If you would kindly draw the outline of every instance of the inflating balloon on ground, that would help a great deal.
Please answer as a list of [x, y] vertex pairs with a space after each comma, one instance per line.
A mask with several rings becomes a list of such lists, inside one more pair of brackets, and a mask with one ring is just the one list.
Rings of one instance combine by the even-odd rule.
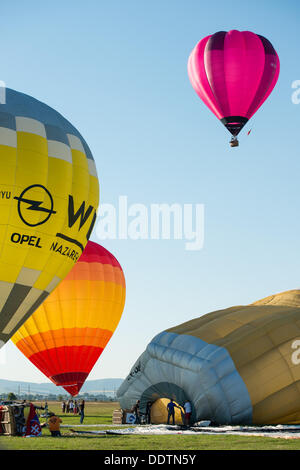
[[123, 409], [129, 409], [139, 398], [142, 412], [147, 402], [165, 398], [172, 398], [181, 405], [187, 399], [192, 403], [193, 421], [209, 420], [216, 424], [300, 424], [300, 392], [299, 388], [300, 368], [300, 290], [294, 290], [271, 296], [249, 305], [232, 307], [207, 314], [162, 332], [151, 341], [144, 352], [138, 359], [117, 392], [117, 396]]

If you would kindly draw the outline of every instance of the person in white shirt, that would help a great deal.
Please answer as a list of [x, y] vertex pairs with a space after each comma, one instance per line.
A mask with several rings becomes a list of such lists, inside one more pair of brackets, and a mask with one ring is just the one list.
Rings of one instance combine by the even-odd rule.
[[69, 404], [69, 412], [72, 413], [73, 413], [74, 407], [74, 403], [72, 399]]
[[184, 418], [184, 424], [188, 426], [190, 426], [191, 415], [192, 409], [190, 401], [186, 400], [184, 404], [184, 413], [185, 411]]

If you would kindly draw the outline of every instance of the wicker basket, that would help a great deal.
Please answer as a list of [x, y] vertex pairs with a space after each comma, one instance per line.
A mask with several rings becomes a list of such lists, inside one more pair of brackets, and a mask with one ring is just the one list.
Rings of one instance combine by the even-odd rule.
[[13, 436], [17, 435], [17, 430], [15, 417], [13, 407], [4, 405], [0, 407], [0, 435], [6, 435]]
[[123, 410], [119, 409], [113, 411], [112, 422], [114, 424], [123, 424]]

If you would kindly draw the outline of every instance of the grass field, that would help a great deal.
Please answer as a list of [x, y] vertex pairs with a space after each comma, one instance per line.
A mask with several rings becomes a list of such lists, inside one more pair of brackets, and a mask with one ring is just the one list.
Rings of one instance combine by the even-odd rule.
[[[300, 440], [289, 440], [274, 438], [221, 435], [165, 435], [161, 436], [128, 435], [124, 436], [109, 435], [89, 436], [85, 435], [79, 436], [72, 434], [69, 428], [61, 428], [62, 438], [53, 438], [47, 428], [43, 428], [42, 438], [11, 437], [5, 436], [0, 437], [1, 450], [120, 450], [238, 450], [300, 450]], [[104, 402], [92, 403], [86, 401], [86, 406], [84, 424], [89, 425], [94, 424], [104, 424], [108, 427], [93, 427], [92, 430], [99, 430], [108, 429], [112, 422], [112, 413], [114, 409], [119, 408], [119, 403]], [[61, 413], [60, 404], [56, 402], [49, 402], [49, 410], [55, 412], [62, 418], [64, 424], [76, 425], [81, 423], [79, 416]], [[40, 417], [41, 423], [45, 420]], [[84, 427], [79, 429], [84, 431]]]

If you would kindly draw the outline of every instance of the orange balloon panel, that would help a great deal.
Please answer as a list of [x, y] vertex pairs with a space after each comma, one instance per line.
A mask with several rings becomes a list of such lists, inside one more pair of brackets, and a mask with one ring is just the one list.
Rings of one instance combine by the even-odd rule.
[[12, 340], [25, 356], [42, 372], [57, 385], [62, 386], [73, 396], [78, 394], [84, 382], [110, 339], [118, 324], [124, 308], [125, 300], [125, 279], [121, 266], [113, 255], [103, 247], [93, 242], [89, 241], [82, 255], [67, 276], [35, 312], [13, 336]]

